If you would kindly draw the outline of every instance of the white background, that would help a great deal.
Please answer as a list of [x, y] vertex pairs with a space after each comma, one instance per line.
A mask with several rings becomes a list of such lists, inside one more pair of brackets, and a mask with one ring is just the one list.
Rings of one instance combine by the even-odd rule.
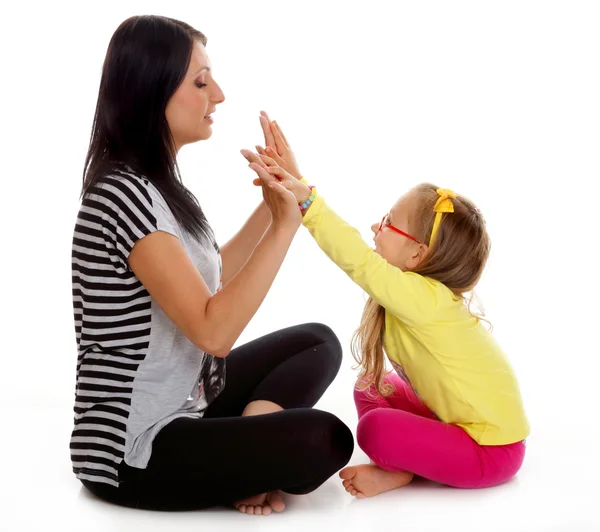
[[[0, 350], [5, 369], [0, 373], [2, 432], [0, 447], [2, 464], [0, 530], [55, 528], [63, 530], [290, 530], [332, 526], [352, 530], [490, 530], [600, 531], [598, 476], [600, 472], [598, 301], [598, 243], [600, 107], [600, 3], [579, 1], [372, 2], [107, 1], [102, 3], [28, 2], [17, 8], [2, 8], [2, 110], [1, 267], [3, 312]], [[68, 443], [71, 428], [76, 354], [70, 292], [70, 245], [102, 64], [111, 34], [124, 19], [135, 14], [160, 14], [184, 20], [208, 35], [207, 51], [227, 99], [217, 110], [211, 140], [182, 149], [179, 160], [185, 182], [198, 197], [222, 245], [240, 227], [262, 197], [239, 151], [263, 142], [257, 114], [264, 108], [281, 124], [296, 153], [302, 171], [319, 189], [332, 207], [371, 240], [370, 228], [405, 190], [425, 180], [467, 195], [484, 211], [493, 240], [493, 254], [478, 291], [497, 336], [517, 372], [532, 427], [526, 464], [516, 481], [493, 490], [460, 491], [422, 483], [371, 500], [353, 501], [334, 478], [310, 496], [289, 498], [285, 514], [258, 518], [221, 510], [179, 514], [162, 514], [114, 508], [84, 493], [70, 470]], [[349, 346], [365, 297], [321, 252], [302, 227], [270, 294], [240, 339], [240, 343], [279, 328], [307, 321], [322, 321], [337, 331], [346, 351], [341, 374], [317, 406], [337, 414], [354, 429], [357, 422], [351, 395], [354, 374]], [[358, 448], [351, 463], [366, 459]]]

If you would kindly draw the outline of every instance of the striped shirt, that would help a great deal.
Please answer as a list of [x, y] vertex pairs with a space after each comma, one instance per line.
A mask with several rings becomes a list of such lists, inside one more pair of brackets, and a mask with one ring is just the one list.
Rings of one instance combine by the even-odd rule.
[[161, 428], [177, 417], [200, 418], [208, 405], [223, 390], [225, 379], [225, 359], [206, 354], [189, 341], [162, 311], [128, 266], [128, 257], [136, 241], [155, 231], [164, 231], [178, 238], [214, 295], [220, 289], [222, 268], [219, 249], [214, 239], [198, 242], [178, 224], [163, 197], [149, 181], [132, 173], [117, 172], [105, 178], [84, 197], [75, 225], [72, 249], [72, 286], [75, 328], [78, 351], [73, 431], [70, 444], [73, 469], [77, 478], [119, 486], [118, 467], [123, 460], [131, 467], [145, 468], [151, 455], [152, 441]]

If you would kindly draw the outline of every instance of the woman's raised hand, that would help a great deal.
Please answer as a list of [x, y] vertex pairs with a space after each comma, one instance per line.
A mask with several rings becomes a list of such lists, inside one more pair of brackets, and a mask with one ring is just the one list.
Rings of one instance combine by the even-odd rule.
[[300, 225], [302, 221], [302, 217], [296, 197], [293, 192], [288, 189], [262, 165], [253, 162], [248, 166], [255, 171], [262, 186], [263, 198], [271, 212], [274, 226], [283, 229], [291, 229], [296, 230]]
[[[310, 188], [300, 181], [296, 179], [284, 169], [276, 164], [274, 160], [266, 156], [258, 155], [249, 150], [241, 150], [242, 155], [247, 159], [251, 167], [253, 165], [265, 171], [270, 175], [287, 190], [294, 194], [295, 199], [298, 204], [302, 203], [307, 200], [311, 193]], [[254, 179], [253, 183], [258, 186], [264, 186], [264, 182], [260, 178], [260, 173], [259, 178]]]

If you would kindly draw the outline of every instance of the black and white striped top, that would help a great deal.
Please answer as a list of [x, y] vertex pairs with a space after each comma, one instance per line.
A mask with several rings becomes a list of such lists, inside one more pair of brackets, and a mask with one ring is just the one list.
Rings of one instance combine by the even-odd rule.
[[164, 231], [178, 237], [213, 294], [220, 289], [222, 267], [218, 246], [213, 240], [199, 243], [178, 225], [163, 197], [148, 180], [128, 172], [117, 172], [108, 176], [83, 199], [75, 226], [72, 250], [72, 281], [75, 328], [78, 350], [75, 403], [75, 424], [70, 443], [73, 470], [78, 478], [119, 486], [118, 467], [123, 460], [132, 467], [145, 468], [150, 457], [152, 441], [161, 428], [177, 417], [201, 417], [205, 409], [224, 387], [225, 361], [202, 352], [185, 337], [161, 310], [128, 266], [128, 257], [136, 241], [155, 231]]

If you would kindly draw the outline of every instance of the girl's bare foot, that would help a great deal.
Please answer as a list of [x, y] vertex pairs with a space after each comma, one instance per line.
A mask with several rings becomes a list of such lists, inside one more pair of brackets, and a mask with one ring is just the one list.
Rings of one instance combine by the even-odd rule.
[[272, 511], [279, 512], [283, 511], [286, 507], [281, 494], [275, 491], [250, 497], [237, 502], [234, 505], [240, 512], [252, 515], [269, 515]]
[[363, 464], [363, 465], [347, 467], [340, 472], [340, 476], [343, 480], [343, 485], [347, 492], [358, 498], [371, 497], [390, 490], [405, 486], [412, 481], [414, 474], [404, 471], [392, 472], [384, 470], [373, 464]]

